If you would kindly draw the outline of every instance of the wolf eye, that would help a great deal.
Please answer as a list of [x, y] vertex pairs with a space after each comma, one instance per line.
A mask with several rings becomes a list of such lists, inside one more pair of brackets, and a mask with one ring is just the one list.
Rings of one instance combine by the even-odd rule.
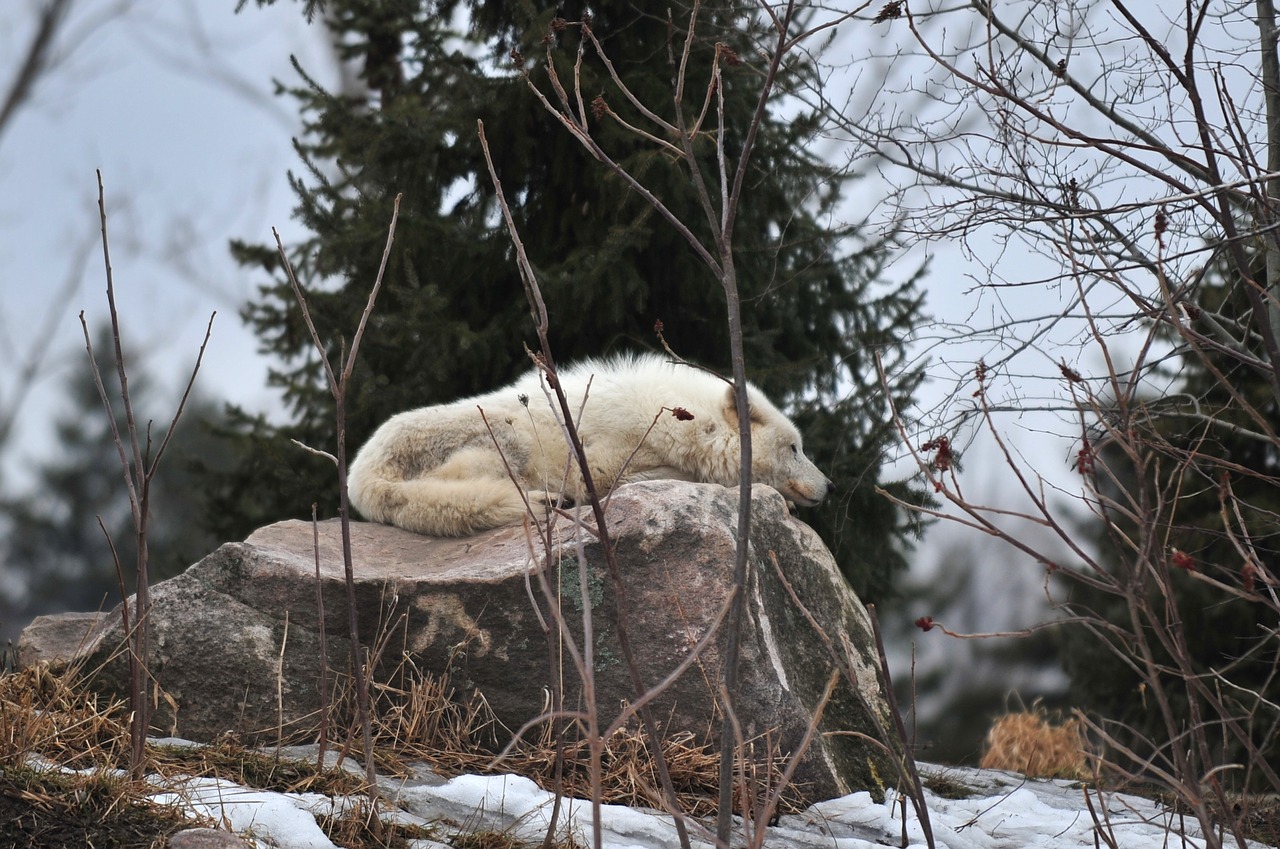
[[798, 455], [799, 452], [796, 444], [792, 443], [790, 446], [791, 450], [792, 450], [793, 454]]

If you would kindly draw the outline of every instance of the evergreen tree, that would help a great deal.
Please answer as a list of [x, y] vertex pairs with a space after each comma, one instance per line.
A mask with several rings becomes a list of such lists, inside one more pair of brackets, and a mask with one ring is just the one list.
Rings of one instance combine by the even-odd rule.
[[[1229, 482], [1260, 564], [1273, 575], [1280, 574], [1280, 459], [1275, 442], [1242, 435], [1260, 429], [1232, 394], [1237, 392], [1269, 422], [1273, 432], [1280, 430], [1280, 412], [1268, 381], [1235, 358], [1182, 346], [1166, 377], [1179, 394], [1147, 401], [1155, 416], [1144, 450], [1166, 461], [1154, 469], [1165, 476], [1185, 463], [1177, 497], [1158, 521], [1165, 552], [1180, 568], [1171, 569], [1173, 608], [1165, 615], [1183, 631], [1195, 670], [1242, 716], [1257, 707], [1256, 696], [1280, 705], [1280, 657], [1272, 633], [1277, 624], [1274, 604], [1237, 598], [1190, 574], [1193, 570], [1235, 588], [1251, 584], [1224, 520], [1236, 522], [1231, 508], [1224, 511], [1220, 487]], [[1115, 633], [1072, 628], [1062, 631], [1062, 661], [1071, 681], [1072, 703], [1128, 727], [1119, 738], [1140, 753], [1146, 751], [1144, 740], [1163, 741], [1168, 735], [1133, 666], [1102, 641], [1122, 639]], [[1210, 273], [1195, 295], [1198, 305], [1230, 320], [1242, 320], [1251, 310], [1241, 283], [1225, 268]], [[1072, 604], [1124, 629], [1133, 629], [1123, 597], [1077, 589]], [[1118, 473], [1109, 495], [1157, 485], [1140, 479], [1119, 449], [1106, 450], [1102, 461]], [[1275, 713], [1264, 710], [1249, 730], [1264, 756], [1274, 764], [1280, 757], [1280, 738], [1275, 735]], [[1191, 721], [1186, 689], [1172, 684], [1174, 665], [1157, 639], [1150, 638], [1158, 659], [1170, 672], [1168, 691], [1176, 713], [1185, 724]], [[1244, 746], [1219, 727], [1209, 729], [1219, 763], [1244, 762]], [[1109, 560], [1121, 575], [1131, 552], [1094, 528], [1105, 561]], [[1134, 524], [1116, 516], [1117, 525], [1131, 538], [1138, 538]], [[1218, 685], [1215, 675], [1223, 675], [1233, 686]], [[1245, 776], [1227, 775], [1226, 780], [1248, 780]], [[1134, 649], [1124, 646], [1125, 658]]]
[[[532, 367], [523, 349], [535, 338], [508, 236], [500, 222], [476, 134], [476, 119], [483, 119], [497, 167], [549, 308], [553, 349], [560, 362], [656, 346], [655, 321], [678, 354], [728, 374], [729, 350], [723, 293], [680, 236], [617, 178], [593, 162], [531, 95], [518, 71], [543, 79], [538, 67], [546, 42], [563, 73], [572, 74], [580, 30], [560, 23], [587, 15], [586, 4], [471, 2], [463, 16], [457, 0], [337, 0], [325, 6], [326, 21], [346, 60], [359, 64], [368, 91], [358, 96], [330, 93], [310, 79], [291, 91], [305, 116], [305, 135], [296, 144], [306, 173], [291, 176], [299, 218], [312, 236], [290, 252], [320, 331], [336, 356], [356, 323], [381, 260], [393, 195], [404, 192], [396, 243], [348, 399], [348, 446], [359, 447], [378, 424], [397, 411], [493, 389]], [[748, 371], [756, 383], [792, 412], [806, 437], [806, 451], [836, 483], [839, 491], [825, 507], [804, 514], [831, 545], [855, 587], [874, 599], [904, 564], [902, 540], [911, 520], [875, 494], [883, 451], [896, 441], [875, 370], [874, 351], [894, 362], [921, 306], [913, 285], [878, 286], [885, 245], [828, 222], [852, 182], [811, 155], [817, 115], [768, 116], [760, 133], [737, 230]], [[332, 467], [297, 450], [289, 438], [326, 450], [335, 444], [331, 399], [273, 246], [234, 245], [237, 257], [272, 274], [245, 316], [279, 364], [271, 378], [283, 391], [291, 423], [281, 427], [239, 412], [243, 456], [216, 481], [224, 533], [239, 536], [266, 521], [308, 514], [314, 501], [327, 516], [336, 508]], [[629, 3], [609, 1], [590, 5], [591, 27], [634, 92], [659, 112], [672, 112], [670, 51], [680, 54], [682, 28]], [[654, 147], [607, 118], [596, 128], [603, 145], [695, 230], [706, 226], [688, 175]], [[702, 7], [690, 79], [705, 80], [717, 41], [754, 57], [747, 7], [723, 2]], [[758, 71], [745, 62], [726, 76], [725, 124], [745, 128], [756, 104]], [[601, 63], [588, 55], [581, 68], [586, 91], [613, 89]], [[913, 394], [919, 373], [895, 375], [892, 391], [899, 408]], [[783, 70], [784, 88], [813, 70], [799, 57]], [[445, 22], [465, 19], [471, 28], [461, 41]], [[629, 119], [628, 105], [618, 96], [609, 105]], [[917, 498], [905, 484], [889, 484], [901, 496]]]
[[[7, 586], [16, 621], [5, 625], [22, 625], [36, 615], [65, 610], [89, 611], [111, 608], [119, 599], [120, 586], [111, 551], [113, 544], [120, 561], [127, 591], [132, 591], [136, 567], [136, 539], [118, 454], [97, 389], [87, 366], [77, 369], [67, 385], [68, 411], [55, 423], [56, 455], [35, 469], [35, 482], [28, 493], [0, 501], [0, 520], [8, 531], [0, 544], [0, 557], [13, 582]], [[196, 463], [218, 464], [229, 448], [209, 427], [221, 405], [192, 396], [152, 485], [152, 518], [148, 540], [150, 576], [156, 581], [176, 575], [216, 546], [195, 470]], [[141, 429], [155, 416], [151, 431], [152, 446], [158, 445], [173, 411], [148, 412], [161, 406], [153, 391], [154, 379], [130, 357], [130, 390]], [[98, 330], [94, 347], [107, 386], [115, 372], [109, 326]], [[123, 412], [117, 408], [117, 427], [126, 434]]]

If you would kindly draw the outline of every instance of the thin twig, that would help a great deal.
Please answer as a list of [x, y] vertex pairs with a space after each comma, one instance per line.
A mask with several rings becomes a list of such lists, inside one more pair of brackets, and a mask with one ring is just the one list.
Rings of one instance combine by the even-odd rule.
[[867, 610], [880, 663], [878, 670], [881, 679], [880, 683], [893, 717], [902, 751], [901, 760], [907, 776], [910, 781], [910, 792], [906, 794], [911, 801], [928, 846], [933, 849], [935, 843], [923, 786], [914, 758], [908, 747], [910, 742], [894, 692], [875, 605], [869, 603]]
[[[347, 599], [349, 636], [352, 644], [352, 664], [355, 683], [358, 717], [363, 745], [366, 791], [374, 798], [378, 798], [370, 699], [370, 679], [374, 658], [363, 646], [360, 636], [354, 574], [347, 478], [346, 431], [346, 403], [348, 386], [361, 341], [381, 288], [394, 238], [402, 195], [396, 195], [381, 263], [359, 322], [350, 353], [337, 374], [327, 356], [327, 350], [313, 321], [304, 292], [298, 280], [278, 232], [272, 227], [280, 257], [303, 318], [322, 363], [335, 408], [337, 447], [332, 459], [336, 460], [342, 551]], [[371, 820], [375, 837], [381, 840], [381, 819], [374, 815]], [[321, 453], [302, 445], [312, 453]]]

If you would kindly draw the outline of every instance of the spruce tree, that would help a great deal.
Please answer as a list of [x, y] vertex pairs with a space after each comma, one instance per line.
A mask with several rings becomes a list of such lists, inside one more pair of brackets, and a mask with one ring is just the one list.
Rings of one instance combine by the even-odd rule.
[[[531, 95], [519, 72], [538, 80], [546, 43], [566, 74], [576, 57], [578, 30], [561, 24], [587, 15], [587, 4], [469, 3], [422, 0], [336, 0], [325, 5], [326, 21], [345, 58], [359, 67], [368, 91], [357, 95], [327, 92], [300, 69], [305, 84], [290, 90], [305, 118], [305, 134], [296, 143], [304, 171], [291, 175], [299, 220], [312, 235], [289, 254], [306, 289], [321, 334], [338, 355], [364, 304], [381, 258], [393, 196], [404, 194], [393, 253], [348, 401], [348, 446], [358, 447], [379, 423], [398, 411], [493, 389], [532, 367], [523, 349], [536, 341], [507, 233], [499, 220], [476, 133], [476, 119], [483, 120], [498, 170], [549, 308], [552, 346], [559, 361], [658, 347], [655, 322], [678, 355], [728, 374], [729, 349], [723, 293], [684, 241], [621, 181], [593, 162]], [[885, 448], [896, 441], [874, 366], [876, 350], [894, 362], [921, 306], [912, 283], [892, 288], [878, 283], [886, 245], [830, 221], [853, 181], [812, 155], [819, 116], [789, 109], [769, 117], [761, 129], [738, 228], [748, 374], [790, 411], [805, 434], [807, 451], [838, 485], [829, 503], [802, 516], [820, 531], [856, 588], [874, 599], [904, 564], [902, 543], [911, 520], [874, 493]], [[239, 536], [264, 522], [308, 515], [314, 501], [327, 516], [336, 508], [332, 468], [289, 444], [290, 437], [325, 450], [334, 444], [331, 403], [273, 245], [235, 244], [236, 256], [272, 276], [244, 314], [278, 364], [271, 376], [289, 408], [286, 426], [239, 412], [243, 456], [216, 481], [225, 534]], [[658, 111], [672, 111], [670, 50], [678, 56], [684, 26], [625, 2], [591, 3], [591, 27], [632, 89]], [[688, 176], [652, 145], [606, 119], [597, 130], [609, 150], [696, 230], [702, 217]], [[749, 14], [738, 4], [704, 5], [689, 78], [704, 80], [717, 41], [753, 58]], [[758, 69], [746, 60], [726, 77], [726, 124], [745, 128], [755, 105]], [[582, 68], [585, 91], [610, 88], [599, 60], [587, 59]], [[907, 371], [893, 377], [894, 402], [904, 407], [920, 377]], [[783, 88], [813, 70], [799, 59], [784, 69]], [[469, 22], [466, 34], [448, 31], [450, 20]], [[888, 485], [904, 497], [921, 497], [899, 482]]]

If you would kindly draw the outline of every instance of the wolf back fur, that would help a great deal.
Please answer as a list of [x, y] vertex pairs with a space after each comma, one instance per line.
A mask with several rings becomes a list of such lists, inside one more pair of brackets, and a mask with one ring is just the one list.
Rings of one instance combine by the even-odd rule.
[[[442, 405], [425, 407], [398, 414], [383, 424], [360, 450], [349, 471], [348, 485], [351, 504], [366, 518], [432, 536], [459, 536], [521, 521], [530, 507], [537, 513], [564, 497], [580, 503], [587, 497], [576, 462], [571, 461], [560, 417], [548, 399], [545, 377], [535, 370], [503, 389]], [[672, 479], [736, 486], [739, 482], [740, 446], [733, 388], [718, 378], [690, 366], [673, 364], [654, 354], [585, 361], [559, 372], [559, 378], [576, 420], [595, 488], [602, 496], [616, 485], [639, 480]], [[753, 482], [771, 485], [793, 503], [814, 506], [825, 498], [832, 484], [804, 454], [799, 430], [757, 389], [749, 385]], [[676, 407], [693, 414], [691, 421], [671, 414]]]

